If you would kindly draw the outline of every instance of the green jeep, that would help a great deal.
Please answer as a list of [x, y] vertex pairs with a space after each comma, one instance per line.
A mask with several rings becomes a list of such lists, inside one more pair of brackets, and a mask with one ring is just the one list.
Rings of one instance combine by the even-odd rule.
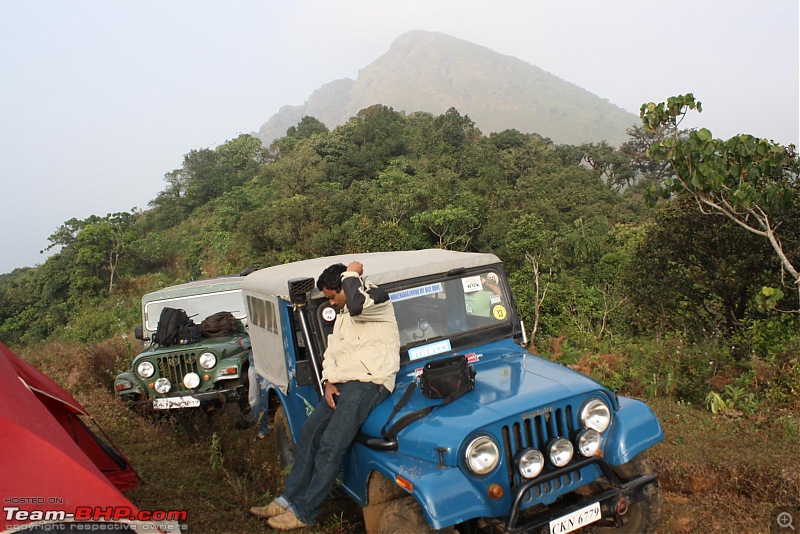
[[[243, 302], [241, 287], [244, 276], [228, 276], [180, 284], [150, 293], [142, 297], [142, 324], [136, 327], [135, 338], [148, 342], [146, 348], [134, 358], [130, 370], [120, 373], [115, 379], [115, 391], [130, 408], [150, 404], [154, 410], [193, 408], [215, 409], [235, 400], [243, 413], [248, 411], [248, 366], [250, 350], [250, 341], [246, 328], [246, 310]], [[184, 344], [160, 345], [154, 340], [162, 310], [167, 307], [184, 310], [191, 320], [199, 325], [204, 319], [218, 312], [230, 312], [236, 320], [236, 330], [210, 333], [205, 332], [195, 341]]]

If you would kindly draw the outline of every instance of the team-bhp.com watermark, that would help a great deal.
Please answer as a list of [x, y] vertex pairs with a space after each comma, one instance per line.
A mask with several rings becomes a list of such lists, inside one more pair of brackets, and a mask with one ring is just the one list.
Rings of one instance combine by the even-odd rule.
[[[187, 529], [188, 512], [184, 510], [135, 510], [126, 506], [77, 506], [73, 514], [57, 509], [65, 504], [63, 500], [58, 498], [12, 498], [4, 498], [2, 532], [24, 531], [34, 526], [40, 531], [80, 531], [95, 532], [124, 530], [158, 532], [179, 532]], [[40, 506], [40, 509], [30, 509], [32, 505]], [[25, 504], [25, 509], [20, 507]]]

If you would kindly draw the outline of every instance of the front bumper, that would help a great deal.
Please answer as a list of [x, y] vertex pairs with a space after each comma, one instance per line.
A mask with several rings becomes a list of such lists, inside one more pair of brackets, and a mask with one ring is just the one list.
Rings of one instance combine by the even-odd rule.
[[[161, 398], [167, 398], [171, 397], [182, 398], [186, 397], [198, 400], [201, 407], [211, 407], [209, 406], [219, 407], [229, 402], [246, 402], [248, 393], [245, 385], [240, 383], [229, 387], [220, 389], [216, 389], [204, 392], [188, 394], [179, 394], [172, 396], [168, 395]], [[146, 402], [152, 403], [156, 397], [150, 397]], [[175, 406], [169, 409], [185, 409], [180, 406]]]
[[[573, 462], [569, 468], [550, 473], [527, 482], [519, 487], [515, 492], [511, 511], [505, 522], [501, 527], [503, 531], [515, 534], [549, 532], [549, 525], [551, 521], [581, 509], [590, 504], [599, 502], [603, 518], [595, 526], [622, 526], [622, 517], [632, 504], [648, 499], [658, 491], [658, 482], [656, 474], [644, 475], [627, 482], [622, 482], [607, 462], [598, 456]], [[572, 470], [577, 470], [591, 464], [597, 464], [603, 472], [609, 488], [600, 493], [583, 497], [567, 505], [551, 506], [547, 511], [524, 520], [520, 519], [520, 507], [525, 494], [533, 487], [557, 478]]]

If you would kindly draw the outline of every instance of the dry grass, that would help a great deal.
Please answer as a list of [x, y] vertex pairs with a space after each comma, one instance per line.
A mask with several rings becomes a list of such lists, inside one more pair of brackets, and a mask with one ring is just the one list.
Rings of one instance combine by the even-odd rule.
[[[211, 533], [271, 532], [265, 521], [251, 516], [247, 508], [265, 503], [282, 490], [282, 478], [271, 440], [254, 441], [256, 429], [237, 429], [235, 412], [220, 413], [213, 421], [180, 421], [172, 417], [142, 417], [129, 411], [113, 395], [110, 386], [120, 361], [130, 357], [127, 344], [110, 342], [87, 347], [55, 344], [21, 354], [69, 390], [90, 412], [132, 462], [144, 482], [126, 496], [143, 510], [188, 510], [189, 531]], [[656, 399], [649, 402], [658, 415], [667, 438], [649, 453], [657, 468], [665, 498], [661, 533], [715, 532], [767, 532], [778, 508], [800, 508], [800, 443], [795, 432], [800, 425], [800, 413], [788, 412], [740, 418], [711, 414], [701, 407], [679, 404], [669, 399]], [[360, 510], [344, 496], [332, 498], [322, 510], [319, 527], [304, 532], [340, 533], [363, 532]]]

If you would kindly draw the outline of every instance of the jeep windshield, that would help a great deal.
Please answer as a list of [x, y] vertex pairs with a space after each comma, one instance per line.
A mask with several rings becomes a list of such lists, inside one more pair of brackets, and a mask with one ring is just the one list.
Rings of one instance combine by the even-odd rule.
[[231, 312], [235, 318], [242, 320], [246, 315], [241, 289], [179, 297], [152, 301], [145, 304], [146, 330], [156, 332], [160, 315], [163, 308], [167, 307], [179, 309], [183, 309], [192, 320], [198, 324], [204, 319], [215, 313], [223, 311]]
[[[444, 279], [437, 279], [391, 287], [387, 287], [396, 315], [402, 348], [402, 363], [427, 358], [443, 353], [461, 349], [493, 337], [502, 338], [513, 334], [509, 293], [500, 273], [487, 269]], [[335, 311], [324, 300], [317, 309], [319, 322], [324, 325], [325, 335], [331, 332]]]

